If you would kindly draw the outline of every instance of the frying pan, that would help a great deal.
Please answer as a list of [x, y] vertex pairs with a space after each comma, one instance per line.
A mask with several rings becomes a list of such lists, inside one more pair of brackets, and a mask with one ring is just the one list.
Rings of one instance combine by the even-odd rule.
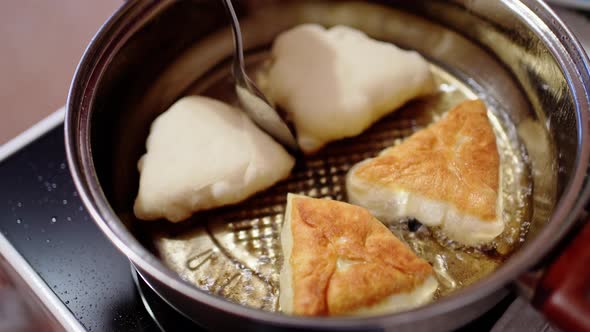
[[[252, 67], [263, 66], [267, 48], [278, 33], [299, 23], [314, 22], [329, 26], [343, 23], [360, 29], [375, 37], [421, 52], [430, 62], [485, 101], [493, 114], [511, 124], [514, 143], [522, 147], [530, 184], [530, 214], [526, 217], [530, 227], [520, 247], [494, 273], [429, 305], [402, 313], [362, 318], [313, 318], [293, 317], [234, 303], [225, 285], [216, 284], [219, 275], [201, 263], [213, 264], [207, 251], [216, 252], [238, 266], [248, 265], [234, 251], [225, 252], [223, 239], [237, 239], [246, 234], [246, 247], [276, 249], [276, 234], [286, 191], [298, 191], [317, 196], [343, 199], [341, 178], [347, 167], [431, 122], [433, 117], [423, 120], [409, 109], [385, 119], [357, 140], [345, 140], [302, 162], [290, 179], [242, 204], [209, 213], [199, 214], [182, 224], [173, 226], [164, 222], [146, 223], [133, 218], [132, 207], [138, 184], [137, 161], [143, 152], [151, 121], [184, 94], [201, 93], [232, 100], [227, 65], [232, 45], [222, 6], [215, 0], [129, 0], [107, 21], [89, 45], [76, 71], [68, 97], [65, 129], [68, 160], [77, 189], [91, 215], [110, 240], [128, 257], [136, 269], [155, 292], [184, 315], [211, 329], [418, 331], [455, 329], [485, 312], [505, 296], [509, 287], [516, 287], [563, 330], [590, 330], [590, 308], [586, 283], [590, 272], [590, 226], [586, 226], [584, 206], [590, 194], [586, 179], [589, 154], [588, 120], [590, 87], [589, 66], [585, 53], [570, 31], [541, 0], [373, 1], [238, 1], [237, 6]], [[185, 268], [196, 262], [190, 275]], [[267, 242], [261, 234], [270, 229]], [[250, 266], [252, 274], [261, 272]], [[187, 253], [196, 253], [189, 261]]]

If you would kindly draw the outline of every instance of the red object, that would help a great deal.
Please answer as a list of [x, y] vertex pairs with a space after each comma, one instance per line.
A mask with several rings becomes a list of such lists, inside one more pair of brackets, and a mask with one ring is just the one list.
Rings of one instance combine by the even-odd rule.
[[576, 332], [590, 331], [590, 223], [588, 221], [572, 242], [548, 268], [540, 283], [534, 303], [537, 308], [561, 330]]

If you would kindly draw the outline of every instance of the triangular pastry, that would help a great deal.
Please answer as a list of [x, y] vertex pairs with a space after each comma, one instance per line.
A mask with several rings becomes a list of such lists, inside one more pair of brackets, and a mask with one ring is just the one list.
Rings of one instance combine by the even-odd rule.
[[331, 141], [358, 135], [383, 116], [392, 112], [410, 100], [434, 92], [436, 88], [429, 64], [421, 55], [414, 51], [403, 50], [390, 43], [374, 40], [361, 31], [345, 26], [336, 26], [328, 29], [316, 24], [303, 24], [280, 34], [275, 40], [272, 49], [272, 61], [267, 75], [261, 75], [259, 82], [267, 95], [287, 112], [293, 120], [298, 136], [298, 144], [305, 153], [312, 153]]
[[484, 103], [480, 99], [462, 102], [436, 123], [415, 133], [399, 145], [384, 150], [378, 157], [366, 160], [354, 166], [349, 172], [346, 183], [349, 201], [365, 207], [378, 218], [385, 222], [395, 222], [409, 217], [414, 218], [426, 225], [440, 227], [447, 237], [465, 245], [475, 245], [491, 241], [503, 231], [504, 225], [502, 220], [499, 196], [499, 158], [494, 131], [489, 121]]
[[341, 202], [289, 194], [285, 219], [281, 235], [284, 262], [280, 277], [280, 304], [282, 312], [290, 314], [312, 316], [349, 315], [365, 315], [394, 312], [415, 307], [430, 302], [438, 286], [431, 267], [428, 262], [417, 256], [387, 228], [364, 208]]
[[149, 220], [165, 218], [173, 222], [181, 221], [187, 218], [194, 212], [239, 202], [287, 177], [294, 165], [295, 161], [284, 148], [256, 126], [244, 112], [227, 104], [210, 98], [199, 96], [189, 96], [179, 100], [153, 122], [146, 144], [146, 153], [137, 164], [140, 174], [139, 188], [133, 211], [138, 219]]

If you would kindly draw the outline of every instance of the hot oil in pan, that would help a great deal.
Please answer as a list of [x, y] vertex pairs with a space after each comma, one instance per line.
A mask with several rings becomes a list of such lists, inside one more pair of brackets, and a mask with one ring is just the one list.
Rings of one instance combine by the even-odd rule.
[[[160, 222], [144, 226], [157, 253], [166, 264], [183, 278], [202, 289], [242, 304], [270, 311], [278, 310], [278, 275], [282, 262], [279, 236], [286, 203], [286, 196], [288, 192], [346, 201], [345, 178], [347, 171], [357, 162], [376, 155], [384, 148], [401, 143], [402, 139], [433, 122], [445, 112], [463, 100], [476, 98], [474, 92], [454, 77], [438, 67], [432, 66], [441, 91], [435, 96], [412, 102], [396, 112], [384, 118], [360, 136], [332, 143], [316, 155], [299, 159], [291, 176], [286, 180], [240, 204], [196, 214], [189, 220], [179, 224]], [[435, 229], [429, 229], [413, 221], [405, 221], [389, 228], [418, 254], [434, 266], [440, 285], [436, 296], [442, 296], [474, 282], [495, 270], [524, 240], [530, 218], [531, 188], [525, 154], [517, 142], [514, 127], [492, 108], [488, 114], [497, 136], [498, 147], [501, 155], [501, 182], [503, 217], [507, 222], [506, 230], [493, 244], [480, 248], [463, 248], [447, 239]], [[218, 69], [196, 84], [188, 93], [207, 95], [235, 103], [228, 67]], [[251, 62], [258, 63], [261, 56], [249, 58]], [[486, 101], [489, 107], [494, 102]]]
[[[418, 220], [404, 220], [398, 224], [388, 226], [399, 238], [404, 240], [416, 253], [431, 263], [439, 279], [438, 297], [443, 296], [455, 290], [468, 285], [482, 278], [492, 272], [524, 242], [530, 223], [532, 204], [532, 181], [530, 176], [526, 153], [519, 143], [515, 129], [506, 116], [496, 112], [493, 108], [494, 102], [486, 100], [489, 109], [488, 116], [495, 132], [501, 161], [500, 172], [502, 217], [506, 224], [504, 232], [492, 243], [476, 248], [465, 247], [448, 239], [436, 228], [422, 227]], [[428, 112], [428, 107], [432, 107], [436, 118], [443, 112], [464, 99], [472, 99], [477, 97], [467, 86], [435, 66], [432, 71], [436, 74], [442, 94], [427, 101], [432, 104], [420, 109], [420, 112]], [[402, 139], [396, 140], [396, 144], [401, 143]]]

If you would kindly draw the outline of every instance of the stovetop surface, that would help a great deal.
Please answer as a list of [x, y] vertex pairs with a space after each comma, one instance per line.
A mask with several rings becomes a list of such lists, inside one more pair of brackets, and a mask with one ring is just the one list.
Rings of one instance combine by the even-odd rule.
[[[129, 262], [109, 241], [92, 220], [79, 198], [67, 166], [64, 146], [63, 127], [61, 124], [7, 159], [0, 162], [0, 230], [85, 328], [90, 331], [159, 331], [186, 330], [189, 326], [192, 331], [203, 330], [169, 307], [140, 281], [140, 294], [134, 282], [135, 276]], [[468, 331], [475, 329], [489, 332], [515, 298], [510, 296], [485, 315], [461, 330]], [[158, 318], [157, 322], [150, 316], [149, 309]], [[141, 296], [150, 306], [147, 311]]]
[[130, 263], [122, 254], [118, 252], [93, 222], [83, 206], [75, 188], [67, 166], [64, 147], [63, 126], [59, 126], [0, 163], [0, 230], [88, 331], [159, 331], [158, 327], [147, 313], [136, 290], [132, 277]]

